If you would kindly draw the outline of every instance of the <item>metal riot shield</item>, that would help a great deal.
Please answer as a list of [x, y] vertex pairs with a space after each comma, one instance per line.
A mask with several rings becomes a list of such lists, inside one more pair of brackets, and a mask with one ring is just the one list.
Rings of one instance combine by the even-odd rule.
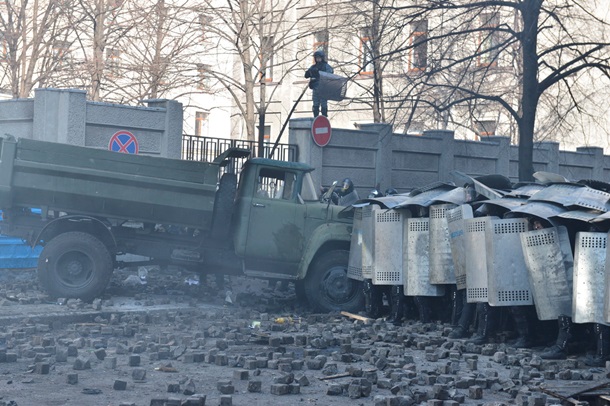
[[488, 302], [488, 281], [487, 268], [486, 233], [487, 223], [491, 224], [492, 219], [497, 219], [497, 217], [480, 217], [464, 220], [465, 225], [464, 236], [464, 250], [466, 258], [465, 264], [466, 268], [466, 279], [467, 303]]
[[363, 240], [362, 229], [362, 207], [356, 207], [354, 210], [353, 225], [351, 239], [347, 274], [348, 278], [360, 281], [364, 279], [362, 275], [362, 244]]
[[572, 318], [575, 323], [605, 323], [604, 310], [605, 282], [605, 268], [607, 237], [607, 233], [591, 232], [579, 232], [576, 236], [574, 259], [573, 294], [572, 309]]
[[[610, 324], [610, 264], [606, 260], [604, 269], [605, 277], [604, 286], [605, 284], [604, 301], [604, 308], [605, 322]], [[610, 256], [608, 253], [608, 249], [610, 249], [607, 244], [606, 251], [606, 258], [610, 258]]]
[[466, 289], [466, 261], [464, 237], [465, 224], [463, 219], [469, 219], [473, 218], [472, 206], [468, 205], [461, 205], [446, 212], [447, 221], [449, 232], [449, 239], [456, 279], [456, 285], [458, 290]]
[[393, 210], [375, 210], [374, 215], [373, 234], [374, 238], [373, 269], [372, 283], [375, 285], [403, 285], [403, 280], [402, 270], [403, 264], [402, 246], [403, 220], [403, 215], [401, 211]]
[[407, 296], [442, 296], [444, 293], [444, 285], [431, 285], [430, 280], [429, 253], [429, 218], [407, 218], [403, 225], [404, 229], [403, 242], [404, 246], [403, 251], [405, 252], [403, 265], [406, 269], [404, 281], [404, 294]]
[[429, 234], [430, 245], [429, 252], [430, 283], [435, 284], [456, 284], [455, 272], [449, 238], [449, 231], [446, 212], [456, 206], [452, 204], [439, 204], [430, 207]]
[[561, 315], [572, 315], [572, 280], [574, 261], [568, 234], [566, 227], [560, 226], [521, 233], [520, 237], [525, 260], [527, 266], [531, 289], [538, 317], [541, 320], [555, 320]]
[[510, 306], [529, 305], [533, 304], [529, 279], [520, 239], [520, 233], [528, 231], [528, 219], [496, 219], [487, 224], [486, 240], [488, 282], [488, 303], [493, 306]]
[[374, 248], [373, 227], [374, 214], [377, 209], [379, 209], [379, 205], [372, 205], [362, 207], [362, 243], [361, 247], [362, 275], [363, 279], [372, 279], [373, 271], [373, 252]]

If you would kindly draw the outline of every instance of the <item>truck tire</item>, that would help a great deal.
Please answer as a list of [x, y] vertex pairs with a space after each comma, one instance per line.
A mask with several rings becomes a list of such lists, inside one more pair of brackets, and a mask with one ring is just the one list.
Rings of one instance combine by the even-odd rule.
[[38, 277], [41, 285], [51, 296], [65, 298], [79, 298], [85, 301], [90, 301], [97, 297], [99, 297], [109, 282], [113, 271], [113, 262], [108, 248], [97, 238], [90, 234], [82, 232], [66, 232], [55, 237], [46, 244], [38, 260]]
[[347, 267], [349, 256], [349, 251], [341, 250], [333, 250], [323, 254], [312, 264], [304, 281], [304, 286], [305, 294], [310, 305], [314, 311], [325, 312], [338, 311], [342, 310], [350, 312], [357, 312], [363, 309], [364, 303], [364, 297], [361, 282], [351, 279], [347, 277]]
[[231, 226], [231, 219], [232, 215], [237, 183], [237, 175], [230, 173], [224, 173], [220, 180], [219, 187], [215, 195], [212, 222], [212, 235], [221, 240], [225, 240], [230, 236]]

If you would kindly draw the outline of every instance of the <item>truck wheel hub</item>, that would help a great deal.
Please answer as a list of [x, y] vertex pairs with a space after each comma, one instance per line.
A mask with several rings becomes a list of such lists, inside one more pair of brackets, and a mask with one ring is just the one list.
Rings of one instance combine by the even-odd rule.
[[323, 288], [327, 295], [337, 301], [344, 301], [349, 299], [351, 291], [350, 286], [350, 282], [347, 277], [345, 269], [342, 267], [335, 267], [328, 271], [327, 276], [323, 283]]

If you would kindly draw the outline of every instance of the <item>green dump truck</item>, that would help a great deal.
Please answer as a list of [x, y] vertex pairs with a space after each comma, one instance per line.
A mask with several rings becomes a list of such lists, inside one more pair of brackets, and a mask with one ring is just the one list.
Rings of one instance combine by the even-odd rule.
[[41, 285], [53, 296], [91, 300], [103, 292], [115, 268], [129, 265], [116, 260], [121, 254], [134, 254], [151, 259], [145, 263], [179, 266], [200, 273], [243, 274], [260, 278], [293, 280], [298, 294], [308, 300], [313, 308], [320, 311], [361, 309], [363, 302], [362, 290], [357, 282], [346, 277], [352, 218], [344, 208], [319, 201], [310, 174], [313, 169], [306, 164], [258, 158], [246, 160], [239, 177], [227, 171], [237, 159], [247, 157], [249, 150], [230, 149], [211, 162], [197, 162], [119, 153], [97, 149], [4, 136], [0, 138], [0, 208], [3, 216], [0, 233], [22, 238], [32, 245], [43, 245], [38, 264], [38, 274]]

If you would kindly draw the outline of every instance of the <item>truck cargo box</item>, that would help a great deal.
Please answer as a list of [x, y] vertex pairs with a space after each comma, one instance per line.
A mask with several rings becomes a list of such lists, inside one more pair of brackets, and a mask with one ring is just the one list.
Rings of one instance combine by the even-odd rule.
[[208, 163], [119, 153], [110, 151], [27, 139], [16, 140], [12, 137], [2, 137], [0, 141], [0, 208], [39, 207], [50, 210], [153, 223], [172, 224], [207, 229], [211, 223], [220, 166], [223, 159]]

